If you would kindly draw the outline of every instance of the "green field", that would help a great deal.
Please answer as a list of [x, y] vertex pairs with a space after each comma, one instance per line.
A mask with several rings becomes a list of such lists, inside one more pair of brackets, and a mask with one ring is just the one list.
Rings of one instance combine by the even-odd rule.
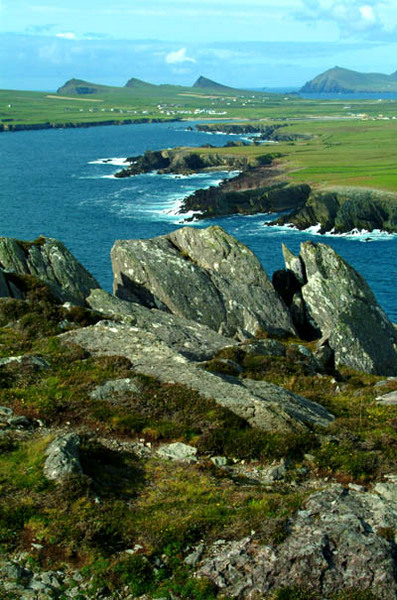
[[[396, 134], [397, 122], [397, 100], [305, 100], [293, 94], [280, 95], [223, 88], [187, 87], [164, 85], [156, 86], [134, 80], [133, 86], [120, 88], [95, 85], [94, 93], [77, 94], [75, 85], [66, 84], [59, 93], [0, 90], [0, 126], [2, 130], [46, 126], [87, 126], [104, 122], [123, 123], [156, 119], [211, 120], [215, 119], [288, 124], [288, 133], [310, 134], [311, 139], [277, 144], [277, 153], [283, 155], [278, 161], [295, 181], [304, 181], [316, 187], [339, 186], [358, 186], [397, 192], [397, 175], [395, 167], [397, 156]], [[270, 151], [267, 145], [227, 149], [222, 152], [256, 155]], [[219, 150], [203, 149], [202, 152], [219, 152]]]

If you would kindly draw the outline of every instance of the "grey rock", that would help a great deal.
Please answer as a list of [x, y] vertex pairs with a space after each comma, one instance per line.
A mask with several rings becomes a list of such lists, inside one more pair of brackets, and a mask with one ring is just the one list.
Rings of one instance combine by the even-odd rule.
[[93, 276], [85, 269], [61, 242], [51, 238], [40, 238], [35, 242], [21, 242], [13, 238], [0, 238], [0, 265], [4, 270], [11, 271], [21, 275], [27, 274], [35, 276], [47, 284], [55, 296], [61, 301], [69, 301], [78, 305], [85, 305], [85, 299], [92, 289], [101, 287]]
[[20, 429], [26, 429], [31, 427], [32, 425], [32, 421], [26, 417], [24, 416], [18, 416], [12, 418], [8, 420], [8, 423], [11, 428]]
[[305, 267], [301, 257], [293, 254], [283, 242], [282, 245], [282, 250], [286, 268], [294, 274], [298, 282], [303, 286], [306, 282]]
[[334, 351], [330, 347], [327, 339], [324, 338], [318, 341], [314, 356], [319, 363], [322, 367], [324, 371], [333, 371], [335, 367]]
[[270, 332], [295, 332], [288, 310], [277, 295], [268, 277], [256, 257], [248, 248], [217, 226], [206, 229], [182, 228], [167, 235], [147, 240], [116, 241], [111, 253], [114, 275], [114, 293], [122, 299], [131, 300], [130, 292], [149, 308], [155, 307], [203, 324], [230, 337], [242, 330], [254, 335], [260, 328]]
[[164, 459], [171, 460], [186, 462], [196, 462], [197, 460], [196, 453], [197, 455], [197, 448], [191, 446], [180, 442], [177, 442], [169, 444], [163, 445], [157, 450], [157, 455]]
[[90, 307], [99, 312], [109, 315], [119, 317], [123, 320], [135, 325], [145, 331], [155, 334], [158, 339], [190, 359], [201, 361], [209, 359], [215, 353], [225, 346], [237, 344], [233, 340], [215, 332], [207, 326], [189, 320], [157, 309], [150, 309], [144, 306], [128, 301], [122, 300], [102, 290], [93, 290], [87, 300]]
[[227, 467], [228, 461], [227, 457], [223, 456], [212, 456], [214, 457], [210, 457], [211, 462], [216, 466], [221, 467], [225, 467], [226, 465]]
[[9, 420], [13, 418], [14, 414], [13, 410], [11, 408], [3, 406], [0, 406], [0, 421], [4, 422], [8, 422]]
[[90, 398], [97, 400], [105, 400], [110, 398], [115, 395], [127, 393], [139, 394], [141, 389], [139, 383], [132, 378], [122, 378], [124, 379], [111, 380], [107, 381], [102, 385], [95, 388], [90, 394]]
[[396, 597], [397, 585], [395, 570], [394, 544], [385, 538], [383, 531], [396, 528], [397, 521], [397, 504], [378, 495], [360, 490], [345, 489], [338, 484], [311, 496], [303, 509], [297, 512], [290, 523], [287, 538], [278, 547], [257, 545], [251, 538], [220, 544], [214, 544], [198, 568], [197, 575], [209, 577], [229, 596], [248, 600], [257, 594], [261, 597], [283, 587], [299, 584], [325, 598], [352, 588], [371, 591], [382, 600], [391, 600]]
[[13, 356], [7, 357], [0, 359], [0, 367], [6, 366], [10, 365], [14, 363], [29, 365], [41, 369], [46, 369], [50, 368], [49, 363], [43, 358], [39, 356], [31, 355], [22, 355], [18, 356]]
[[347, 366], [357, 370], [375, 374], [392, 375], [397, 374], [397, 336], [396, 331], [386, 315], [380, 307], [365, 280], [330, 247], [324, 244], [306, 242], [301, 245], [300, 257], [305, 267], [306, 282], [301, 289], [308, 317], [328, 340], [335, 354], [336, 366]]
[[196, 567], [200, 560], [205, 548], [204, 544], [199, 544], [184, 560], [185, 564], [190, 565], [188, 566]]
[[96, 325], [62, 334], [58, 337], [66, 342], [71, 341], [80, 345], [91, 353], [101, 355], [122, 355], [131, 361], [133, 369], [137, 372], [152, 376], [164, 383], [179, 383], [199, 392], [202, 396], [214, 399], [217, 403], [244, 418], [253, 426], [263, 430], [304, 430], [307, 425], [317, 424], [327, 426], [334, 418], [323, 407], [270, 383], [230, 377], [224, 378], [204, 370], [167, 346], [153, 335], [138, 328], [118, 323], [102, 321]]
[[286, 475], [287, 471], [287, 463], [283, 458], [280, 462], [274, 461], [262, 474], [263, 481], [267, 482], [272, 483], [276, 481], [280, 481], [284, 479]]
[[48, 479], [56, 481], [61, 481], [67, 476], [76, 473], [82, 473], [82, 468], [79, 459], [79, 453], [80, 439], [78, 435], [74, 433], [68, 433], [56, 437], [48, 446], [46, 452], [47, 457], [44, 466], [44, 474]]
[[388, 405], [393, 405], [397, 404], [397, 389], [396, 391], [392, 391], [388, 393], [376, 398], [376, 399], [379, 404]]
[[10, 580], [19, 580], [28, 575], [28, 572], [22, 567], [18, 564], [14, 562], [6, 562], [0, 566], [0, 573], [2, 578]]
[[381, 497], [394, 503], [395, 503], [397, 507], [397, 482], [388, 482], [384, 483], [383, 482], [375, 484], [374, 491], [381, 496]]

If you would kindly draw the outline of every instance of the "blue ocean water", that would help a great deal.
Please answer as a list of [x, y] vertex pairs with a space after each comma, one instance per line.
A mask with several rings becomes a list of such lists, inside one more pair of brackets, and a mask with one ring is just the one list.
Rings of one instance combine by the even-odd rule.
[[[112, 287], [112, 273], [110, 259], [110, 249], [116, 239], [147, 238], [166, 233], [184, 225], [182, 216], [175, 213], [181, 199], [200, 187], [217, 184], [226, 173], [210, 173], [184, 177], [150, 174], [124, 179], [117, 179], [113, 177], [125, 157], [140, 154], [146, 150], [180, 146], [197, 146], [208, 143], [221, 146], [227, 142], [228, 136], [188, 131], [183, 123], [164, 123], [124, 126], [112, 126], [81, 129], [27, 131], [0, 134], [0, 206], [1, 210], [0, 235], [32, 240], [41, 234], [60, 239], [109, 292]], [[303, 240], [321, 241], [330, 244], [366, 278], [382, 306], [393, 320], [397, 322], [397, 302], [395, 282], [397, 278], [397, 237], [380, 234], [359, 234], [345, 237], [325, 236], [282, 228], [269, 228], [263, 224], [271, 218], [268, 214], [249, 217], [237, 216], [195, 223], [196, 228], [218, 224], [249, 246], [258, 256], [269, 275], [275, 270], [283, 267], [281, 241], [297, 253]]]

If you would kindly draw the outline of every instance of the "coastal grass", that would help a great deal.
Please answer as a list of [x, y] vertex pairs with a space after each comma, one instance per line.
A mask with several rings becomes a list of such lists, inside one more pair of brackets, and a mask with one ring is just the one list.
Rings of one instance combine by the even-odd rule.
[[345, 122], [331, 121], [292, 123], [284, 132], [290, 134], [307, 134], [311, 138], [292, 142], [282, 142], [270, 146], [265, 144], [230, 148], [201, 148], [194, 151], [206, 154], [222, 154], [238, 157], [258, 158], [276, 150], [280, 157], [275, 159], [274, 163], [280, 170], [280, 177], [287, 177], [297, 183], [307, 183], [317, 189], [333, 188], [342, 186], [381, 190], [387, 192], [397, 193], [397, 173], [395, 167], [397, 156], [397, 120], [361, 120]]

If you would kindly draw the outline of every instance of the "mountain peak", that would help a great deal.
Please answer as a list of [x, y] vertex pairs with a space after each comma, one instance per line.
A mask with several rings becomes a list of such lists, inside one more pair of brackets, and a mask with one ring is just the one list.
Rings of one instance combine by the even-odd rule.
[[214, 89], [218, 89], [231, 90], [232, 88], [216, 82], [203, 76], [200, 76], [193, 85], [194, 88]]

